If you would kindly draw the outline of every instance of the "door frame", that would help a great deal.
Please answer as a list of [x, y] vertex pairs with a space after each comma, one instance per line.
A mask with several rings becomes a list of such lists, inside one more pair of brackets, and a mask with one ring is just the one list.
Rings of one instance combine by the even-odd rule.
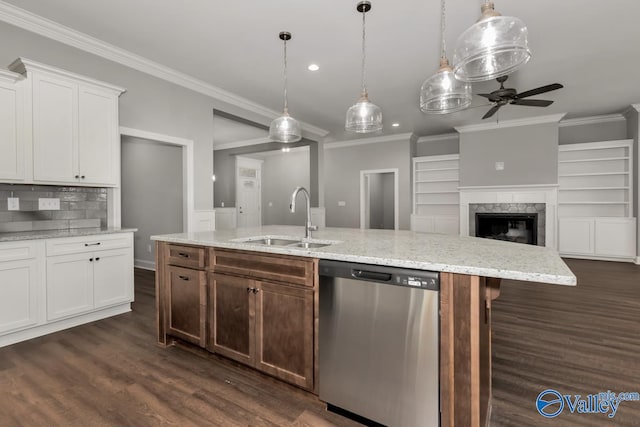
[[263, 215], [262, 204], [262, 166], [265, 162], [262, 160], [244, 156], [237, 155], [235, 158], [235, 172], [236, 218], [236, 226], [239, 227], [240, 222], [239, 191], [240, 186], [239, 183], [239, 165], [244, 162], [247, 167], [253, 167], [253, 164], [258, 171], [256, 179], [259, 187], [258, 190], [258, 194], [259, 226], [261, 226], [263, 222], [262, 213]]
[[366, 216], [367, 208], [366, 204], [368, 199], [368, 175], [375, 173], [393, 173], [394, 179], [394, 229], [399, 230], [399, 185], [398, 179], [399, 173], [399, 168], [390, 168], [388, 169], [362, 170], [360, 172], [360, 228], [364, 230], [366, 223]]
[[[125, 136], [133, 137], [142, 139], [150, 143], [160, 143], [178, 146], [182, 148], [183, 198], [183, 232], [188, 232], [192, 231], [194, 210], [194, 184], [193, 180], [194, 164], [194, 142], [192, 140], [131, 128], [121, 126], [119, 129], [120, 135], [120, 144], [122, 144], [122, 137]], [[108, 224], [114, 227], [121, 227], [121, 182], [119, 178], [119, 183], [118, 187], [108, 190]]]

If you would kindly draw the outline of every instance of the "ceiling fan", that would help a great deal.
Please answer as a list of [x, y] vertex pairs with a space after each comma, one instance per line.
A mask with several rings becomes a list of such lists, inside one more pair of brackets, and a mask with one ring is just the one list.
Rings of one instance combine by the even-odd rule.
[[504, 83], [509, 76], [501, 76], [496, 79], [500, 84], [500, 88], [488, 94], [477, 94], [490, 100], [494, 103], [493, 107], [481, 118], [486, 119], [492, 116], [503, 106], [509, 104], [525, 106], [544, 107], [551, 105], [554, 101], [546, 100], [522, 99], [532, 96], [563, 88], [563, 85], [556, 83], [540, 87], [520, 93], [517, 93], [516, 89], [504, 87]]

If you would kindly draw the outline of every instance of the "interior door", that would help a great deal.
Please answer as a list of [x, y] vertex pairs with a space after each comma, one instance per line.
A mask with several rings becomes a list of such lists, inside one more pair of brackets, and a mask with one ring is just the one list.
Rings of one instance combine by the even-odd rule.
[[237, 216], [237, 227], [256, 227], [261, 225], [261, 166], [262, 162], [259, 160], [239, 157], [236, 160], [236, 184]]

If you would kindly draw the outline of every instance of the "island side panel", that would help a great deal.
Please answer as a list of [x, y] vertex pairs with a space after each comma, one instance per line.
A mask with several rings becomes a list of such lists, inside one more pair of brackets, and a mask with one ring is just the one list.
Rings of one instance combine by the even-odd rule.
[[491, 387], [490, 320], [488, 309], [486, 279], [482, 277], [447, 273], [442, 273], [440, 301], [441, 323], [440, 366], [441, 426], [463, 426], [477, 427], [487, 425], [489, 412]]
[[165, 317], [165, 265], [166, 261], [165, 256], [165, 248], [167, 243], [159, 241], [156, 241], [156, 251], [155, 255], [156, 261], [155, 283], [157, 324], [157, 336], [159, 345], [166, 346], [167, 344], [166, 326]]

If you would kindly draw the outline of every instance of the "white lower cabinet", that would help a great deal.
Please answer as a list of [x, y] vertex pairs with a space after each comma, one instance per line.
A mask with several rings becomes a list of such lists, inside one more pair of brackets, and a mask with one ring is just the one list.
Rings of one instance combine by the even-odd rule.
[[133, 233], [118, 233], [113, 234], [5, 243], [0, 243], [0, 347], [60, 330], [130, 311], [130, 304], [133, 300]]
[[559, 219], [559, 251], [561, 255], [591, 258], [634, 259], [636, 255], [636, 219], [624, 217], [573, 217]]

